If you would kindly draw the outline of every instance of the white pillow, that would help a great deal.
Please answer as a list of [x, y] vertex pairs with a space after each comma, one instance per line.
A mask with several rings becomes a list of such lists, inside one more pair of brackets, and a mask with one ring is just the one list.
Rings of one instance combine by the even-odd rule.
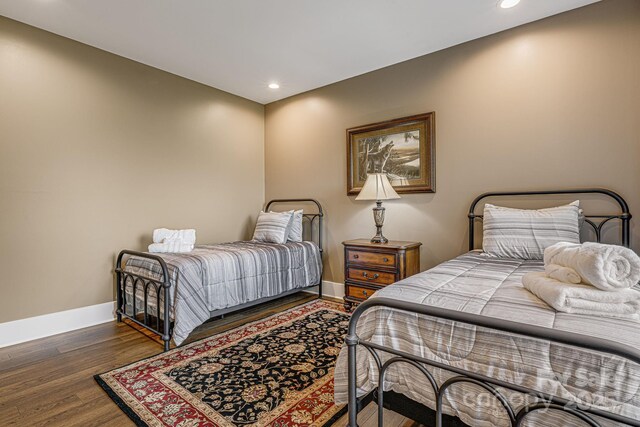
[[289, 211], [285, 212], [260, 212], [257, 221], [252, 240], [270, 243], [277, 243], [281, 244], [286, 243], [290, 228], [293, 216], [293, 211]]
[[559, 242], [580, 243], [579, 206], [579, 201], [575, 201], [568, 205], [536, 210], [528, 210], [503, 207], [486, 204], [484, 208], [483, 227], [483, 249], [485, 253], [499, 257], [525, 259], [543, 259], [545, 248]]
[[293, 212], [291, 225], [288, 236], [288, 240], [294, 242], [302, 242], [303, 238], [303, 210], [297, 210]]

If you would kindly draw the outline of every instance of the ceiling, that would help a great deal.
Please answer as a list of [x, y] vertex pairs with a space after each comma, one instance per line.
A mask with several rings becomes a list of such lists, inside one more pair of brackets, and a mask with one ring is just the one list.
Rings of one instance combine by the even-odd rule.
[[[524, 0], [513, 9], [500, 9], [495, 0], [181, 0], [0, 0], [0, 14], [107, 51], [264, 104], [458, 44], [598, 1], [594, 0]], [[270, 82], [279, 82], [280, 89], [268, 89]]]

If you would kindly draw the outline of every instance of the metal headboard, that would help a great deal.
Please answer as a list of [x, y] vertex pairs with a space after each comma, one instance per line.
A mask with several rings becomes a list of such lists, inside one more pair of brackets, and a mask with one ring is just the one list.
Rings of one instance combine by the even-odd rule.
[[[620, 195], [611, 190], [600, 188], [591, 188], [589, 189], [569, 189], [563, 190], [529, 191], [489, 192], [480, 195], [473, 201], [470, 207], [468, 216], [469, 220], [469, 250], [474, 250], [474, 227], [476, 219], [482, 219], [484, 215], [475, 213], [476, 206], [482, 200], [489, 197], [514, 196], [547, 195], [576, 194], [602, 194], [616, 201], [620, 207], [621, 213], [602, 215], [585, 215], [585, 223], [589, 224], [593, 229], [595, 233], [597, 242], [601, 242], [602, 227], [608, 222], [613, 219], [621, 219], [621, 242], [622, 246], [629, 247], [630, 241], [630, 221], [632, 216], [629, 212], [628, 204]], [[596, 222], [591, 219], [600, 220]]]
[[317, 243], [321, 253], [323, 252], [323, 217], [324, 215], [322, 206], [317, 200], [313, 199], [273, 199], [268, 202], [265, 207], [265, 212], [269, 211], [270, 207], [274, 204], [295, 203], [310, 203], [315, 204], [317, 211], [316, 213], [307, 213], [303, 212], [303, 218], [308, 218], [310, 225], [310, 236], [313, 241], [313, 225], [317, 218], [318, 221], [318, 230], [316, 243]]

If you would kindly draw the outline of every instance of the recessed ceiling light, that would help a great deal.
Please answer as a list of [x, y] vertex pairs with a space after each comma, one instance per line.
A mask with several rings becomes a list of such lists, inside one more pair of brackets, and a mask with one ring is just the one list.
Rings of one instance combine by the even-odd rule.
[[279, 89], [280, 87], [281, 86], [277, 83], [271, 83], [267, 86], [271, 89]]
[[511, 8], [517, 5], [520, 1], [521, 0], [501, 0], [499, 3], [500, 7], [504, 9]]

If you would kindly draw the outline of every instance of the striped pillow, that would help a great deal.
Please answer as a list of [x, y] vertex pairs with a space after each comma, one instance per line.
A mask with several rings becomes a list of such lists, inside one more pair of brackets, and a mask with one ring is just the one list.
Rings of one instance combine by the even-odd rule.
[[287, 239], [293, 242], [302, 242], [303, 238], [303, 210], [295, 210], [293, 214], [291, 225]]
[[260, 212], [253, 235], [253, 240], [270, 243], [277, 243], [281, 244], [286, 243], [290, 228], [293, 216], [293, 211], [288, 211], [286, 212]]
[[526, 259], [543, 259], [544, 249], [553, 244], [560, 242], [580, 243], [579, 208], [579, 201], [575, 201], [568, 205], [537, 210], [526, 210], [503, 207], [486, 204], [484, 208], [483, 229], [483, 249], [485, 253], [499, 257]]

